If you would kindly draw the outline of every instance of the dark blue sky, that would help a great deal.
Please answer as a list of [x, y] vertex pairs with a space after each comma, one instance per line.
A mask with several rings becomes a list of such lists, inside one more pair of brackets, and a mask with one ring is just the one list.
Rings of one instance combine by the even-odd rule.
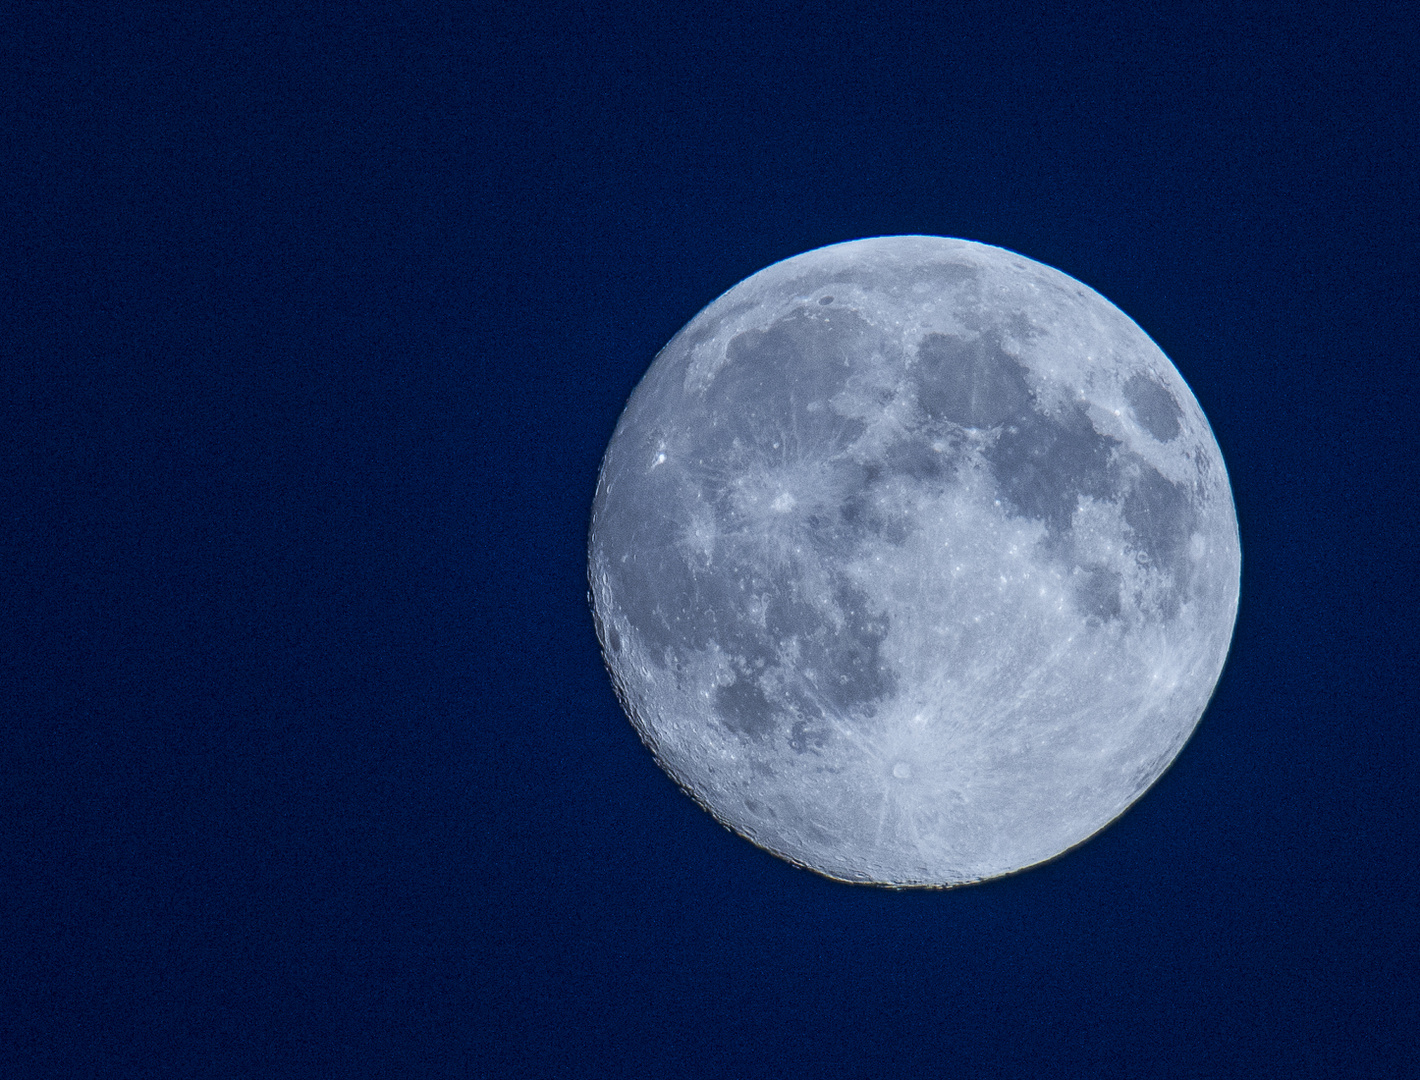
[[[992, 5], [755, 4], [707, 15], [690, 5], [485, 7], [419, 4], [24, 5], [0, 30], [0, 812], [9, 827], [0, 848], [0, 1072], [7, 1076], [380, 1077], [1376, 1076], [1418, 1073], [1420, 903], [1417, 708], [1417, 54], [1413, 13], [1397, 4], [1042, 5], [1010, 14]], [[1209, 416], [1231, 472], [1245, 550], [1242, 606], [1231, 657], [1210, 710], [1172, 770], [1118, 823], [1064, 859], [1012, 878], [951, 893], [896, 893], [838, 885], [786, 865], [722, 830], [660, 774], [620, 713], [601, 665], [585, 599], [585, 533], [598, 461], [624, 400], [660, 346], [706, 302], [767, 263], [831, 242], [893, 232], [960, 236], [1012, 248], [1083, 280], [1127, 311], [1170, 354]]]

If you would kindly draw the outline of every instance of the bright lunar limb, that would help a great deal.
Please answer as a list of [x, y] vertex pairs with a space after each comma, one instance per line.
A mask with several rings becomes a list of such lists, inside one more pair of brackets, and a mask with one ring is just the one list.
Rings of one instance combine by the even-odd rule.
[[663, 768], [723, 824], [783, 858], [837, 879], [901, 886], [948, 886], [1000, 876], [1051, 858], [1086, 839], [1124, 811], [1171, 763], [1201, 717], [1226, 659], [1237, 609], [1242, 555], [1225, 464], [1203, 413], [1175, 367], [1139, 327], [1096, 292], [1058, 271], [1000, 248], [940, 237], [896, 236], [833, 245], [780, 262], [743, 281], [703, 310], [660, 353], [632, 396], [606, 452], [594, 501], [589, 568], [596, 624], [614, 686], [634, 725]]

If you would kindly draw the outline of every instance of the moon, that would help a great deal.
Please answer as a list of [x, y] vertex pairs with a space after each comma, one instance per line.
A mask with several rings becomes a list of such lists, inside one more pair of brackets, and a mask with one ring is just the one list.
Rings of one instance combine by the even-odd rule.
[[1201, 718], [1225, 663], [1238, 606], [1241, 552], [1233, 500], [1221, 452], [1198, 402], [1164, 352], [1116, 306], [1068, 275], [1002, 248], [935, 236], [890, 236], [832, 245], [779, 262], [736, 285], [693, 318], [656, 357], [623, 412], [602, 462], [589, 536], [589, 576], [596, 629], [616, 692], [639, 735], [671, 778], [724, 825], [777, 856], [839, 881], [944, 888], [1005, 875], [1058, 856], [1098, 832], [1134, 802], [1172, 763]]

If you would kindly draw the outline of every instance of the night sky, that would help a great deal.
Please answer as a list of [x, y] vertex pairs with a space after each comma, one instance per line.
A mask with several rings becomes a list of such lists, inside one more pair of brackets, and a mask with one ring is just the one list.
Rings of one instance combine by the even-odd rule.
[[[1366, 1077], [1420, 1075], [1420, 673], [1417, 668], [1420, 394], [1417, 29], [1406, 4], [1254, 5], [753, 4], [706, 13], [698, 5], [238, 4], [13, 4], [0, 29], [0, 846], [0, 1075], [7, 1077]], [[1234, 647], [1209, 710], [1171, 770], [1118, 822], [1066, 857], [1009, 878], [950, 892], [898, 892], [839, 884], [790, 866], [723, 830], [657, 768], [620, 711], [601, 661], [586, 598], [586, 531], [599, 460], [628, 395], [660, 347], [707, 302], [768, 263], [832, 242], [901, 232], [959, 236], [1009, 248], [1077, 277], [1129, 313], [1174, 361], [1209, 418], [1233, 479], [1245, 564]]]

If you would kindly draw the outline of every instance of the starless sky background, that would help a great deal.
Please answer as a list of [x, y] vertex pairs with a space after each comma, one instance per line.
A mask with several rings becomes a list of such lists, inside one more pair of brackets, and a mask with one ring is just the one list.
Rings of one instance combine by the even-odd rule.
[[[9, 4], [0, 35], [0, 1073], [7, 1077], [1415, 1076], [1420, 905], [1417, 701], [1417, 55], [1414, 12], [1396, 4], [954, 4], [529, 4]], [[712, 298], [771, 262], [835, 241], [893, 233], [947, 234], [1008, 247], [1080, 278], [1131, 315], [1172, 357], [1209, 416], [1231, 472], [1244, 549], [1243, 599], [1232, 652], [1209, 712], [1170, 772], [1118, 822], [1068, 857], [1008, 879], [956, 891], [898, 893], [836, 884], [785, 864], [723, 830], [659, 772], [620, 712], [602, 667], [585, 597], [585, 540], [596, 469], [623, 403], [659, 348]]]

